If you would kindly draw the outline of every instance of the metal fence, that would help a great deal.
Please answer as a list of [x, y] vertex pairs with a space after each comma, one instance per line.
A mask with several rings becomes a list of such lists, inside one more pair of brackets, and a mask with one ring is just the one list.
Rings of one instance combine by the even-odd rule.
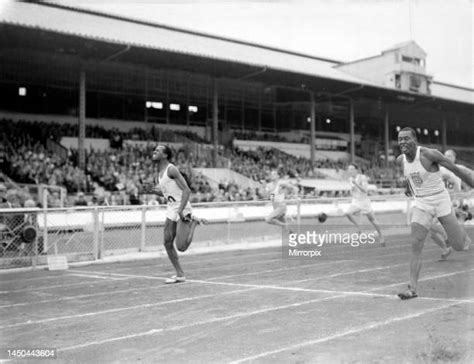
[[[163, 234], [166, 206], [127, 206], [83, 207], [56, 209], [0, 209], [0, 268], [46, 265], [48, 256], [65, 255], [69, 262], [100, 260], [109, 255], [136, 252], [147, 252], [163, 250]], [[192, 246], [205, 247], [227, 244], [256, 244], [274, 239], [281, 238], [281, 231], [278, 227], [266, 224], [264, 218], [273, 210], [270, 201], [247, 201], [243, 202], [202, 203], [193, 205], [193, 214], [208, 220], [209, 224], [199, 226], [195, 233]], [[315, 217], [322, 211], [331, 216], [342, 216], [345, 208], [349, 203], [350, 199], [328, 198], [312, 200], [297, 199], [287, 201], [289, 219], [295, 223], [302, 224], [316, 223]], [[374, 212], [399, 212], [401, 220], [408, 208], [406, 197], [398, 195], [372, 197]]]

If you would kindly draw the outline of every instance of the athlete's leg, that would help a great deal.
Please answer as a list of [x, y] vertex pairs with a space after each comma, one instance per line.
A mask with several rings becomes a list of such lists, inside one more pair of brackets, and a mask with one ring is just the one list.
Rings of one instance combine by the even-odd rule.
[[164, 245], [169, 258], [174, 268], [175, 268], [177, 277], [184, 277], [184, 273], [180, 265], [178, 255], [176, 250], [174, 247], [173, 243], [176, 236], [177, 222], [170, 220], [168, 217], [165, 222], [164, 233]]
[[428, 229], [426, 227], [415, 222], [411, 224], [412, 242], [412, 252], [410, 262], [410, 286], [416, 293], [417, 285], [422, 265], [422, 258], [421, 256], [424, 243], [428, 233]]
[[401, 299], [408, 299], [417, 297], [417, 286], [422, 264], [422, 258], [421, 256], [424, 243], [433, 220], [433, 216], [429, 213], [416, 207], [413, 210], [411, 225], [411, 241], [412, 245], [411, 249], [410, 268], [410, 284], [407, 290], [398, 294]]
[[441, 225], [437, 224], [439, 225], [433, 225], [430, 229], [430, 236], [433, 240], [440, 248], [444, 249], [447, 247], [446, 243], [447, 237], [446, 233]]
[[443, 250], [441, 257], [442, 260], [446, 260], [449, 255], [451, 254], [452, 250], [452, 248], [447, 246], [447, 237], [446, 233], [441, 225], [437, 224], [432, 226], [429, 231], [430, 231], [430, 236], [435, 243], [436, 244]]
[[289, 228], [288, 223], [286, 218], [286, 214], [287, 210], [286, 206], [280, 206], [273, 210], [272, 213], [265, 218], [265, 221], [269, 224], [270, 224], [282, 227], [284, 229], [289, 233], [293, 233], [293, 229]]
[[188, 248], [192, 241], [195, 229], [200, 224], [200, 220], [194, 219], [189, 220], [191, 221], [185, 221], [179, 220], [177, 223], [176, 241], [176, 245], [177, 249], [181, 252], [185, 252]]
[[373, 212], [369, 212], [368, 214], [367, 212], [367, 217], [370, 222], [374, 227], [378, 233], [380, 238], [380, 244], [385, 247], [385, 243], [383, 235], [378, 223]]
[[285, 215], [286, 213], [286, 208], [282, 207], [279, 207], [275, 209], [265, 218], [265, 221], [269, 224], [280, 226], [286, 228], [287, 226]]
[[448, 215], [440, 217], [438, 219], [446, 232], [450, 244], [454, 250], [459, 251], [463, 250], [465, 245], [466, 233], [464, 230], [459, 224], [453, 211], [451, 211]]
[[351, 204], [348, 208], [345, 213], [345, 215], [357, 228], [360, 234], [361, 230], [360, 226], [354, 217], [354, 214], [360, 212], [360, 208], [359, 208], [353, 204]]
[[467, 251], [469, 250], [472, 243], [472, 240], [468, 234], [466, 232], [465, 243], [463, 250]]
[[464, 246], [463, 250], [468, 251], [472, 242], [472, 241], [469, 235], [468, 235], [464, 225], [466, 221], [471, 220], [472, 218], [472, 214], [467, 210], [465, 210], [461, 208], [462, 209], [455, 209], [455, 214], [457, 218], [459, 224], [464, 231], [465, 233], [465, 239]]

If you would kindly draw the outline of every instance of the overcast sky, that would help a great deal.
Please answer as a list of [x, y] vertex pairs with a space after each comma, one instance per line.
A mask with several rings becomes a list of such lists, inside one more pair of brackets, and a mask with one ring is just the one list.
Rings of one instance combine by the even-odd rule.
[[272, 0], [248, 1], [158, 0], [116, 0], [112, 1], [96, 0], [64, 0], [59, 2], [92, 8], [101, 12], [114, 13], [155, 22], [258, 43], [342, 61], [349, 61], [375, 55], [397, 43], [413, 39], [428, 53], [427, 64], [428, 72], [434, 76], [435, 80], [474, 88], [473, 70], [474, 66], [473, 35], [474, 0]]

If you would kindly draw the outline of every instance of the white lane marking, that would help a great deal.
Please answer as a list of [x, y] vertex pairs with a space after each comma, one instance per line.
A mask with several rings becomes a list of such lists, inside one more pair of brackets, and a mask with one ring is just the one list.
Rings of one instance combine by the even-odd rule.
[[300, 265], [292, 267], [285, 267], [281, 268], [250, 272], [238, 274], [229, 275], [225, 276], [219, 276], [208, 279], [209, 280], [223, 279], [228, 278], [232, 278], [244, 276], [254, 275], [284, 271], [294, 270], [307, 267], [314, 267], [316, 268], [327, 265], [334, 265], [334, 264], [351, 262], [354, 260], [337, 260], [339, 261], [335, 261], [324, 263], [318, 263], [316, 266], [314, 261], [310, 264], [308, 264]]
[[69, 273], [66, 275], [73, 276], [82, 277], [99, 279], [116, 280], [125, 280], [128, 279], [124, 277], [122, 278], [118, 278], [102, 275], [89, 274], [79, 273]]
[[424, 310], [423, 311], [407, 315], [395, 317], [381, 321], [368, 324], [355, 328], [343, 331], [321, 338], [307, 341], [285, 347], [275, 350], [263, 352], [259, 354], [242, 358], [231, 362], [233, 364], [238, 364], [262, 358], [281, 353], [286, 351], [298, 349], [309, 346], [327, 342], [336, 339], [355, 334], [389, 325], [394, 323], [416, 318], [421, 316], [448, 308], [460, 304], [458, 303], [450, 303], [437, 307]]
[[160, 306], [170, 304], [214, 297], [237, 293], [241, 293], [258, 289], [253, 287], [244, 289], [222, 292], [215, 294], [211, 294], [198, 296], [186, 297], [178, 299], [167, 301], [131, 306], [124, 307], [106, 310], [73, 315], [61, 316], [54, 317], [46, 319], [34, 320], [30, 320], [13, 324], [6, 325], [0, 326], [0, 329], [4, 329], [11, 328], [28, 325], [40, 324], [62, 320], [80, 318], [120, 312], [126, 311]]
[[[166, 328], [154, 329], [144, 332], [97, 341], [90, 342], [69, 347], [62, 349], [62, 351], [66, 351], [114, 342], [123, 340], [152, 335], [159, 333], [170, 331], [175, 331], [200, 325], [208, 324], [230, 320], [238, 318], [242, 318], [283, 309], [302, 306], [307, 304], [326, 301], [340, 298], [344, 298], [361, 294], [358, 292], [345, 292], [345, 293], [317, 299], [308, 300], [290, 304], [273, 307], [216, 318], [208, 320], [203, 320], [189, 324]], [[331, 340], [335, 338], [366, 330], [390, 323], [417, 317], [421, 315], [464, 303], [471, 303], [471, 300], [448, 300], [448, 304], [436, 308], [428, 309], [418, 313], [402, 317], [389, 319], [382, 322], [367, 325], [357, 329], [349, 330], [339, 334], [329, 336], [324, 339]], [[284, 287], [249, 285], [230, 283], [224, 283], [225, 285], [238, 286], [258, 289], [261, 288], [282, 289], [289, 289]], [[319, 292], [317, 290], [297, 289], [290, 289], [290, 290]], [[434, 279], [438, 279], [439, 275], [435, 277], [427, 277], [423, 280]], [[388, 298], [399, 299], [396, 297], [387, 295]], [[211, 284], [219, 284], [219, 282], [207, 282]], [[324, 293], [336, 293], [332, 291], [324, 291]], [[465, 271], [456, 272], [456, 274], [465, 272]], [[367, 295], [364, 291], [362, 294]]]
[[334, 296], [309, 300], [290, 304], [267, 308], [253, 311], [240, 313], [228, 316], [219, 317], [211, 319], [198, 321], [190, 324], [183, 325], [166, 328], [154, 329], [144, 332], [124, 336], [86, 343], [60, 349], [60, 351], [65, 351], [88, 347], [95, 345], [100, 345], [116, 341], [152, 335], [163, 332], [180, 330], [206, 324], [215, 323], [234, 319], [247, 317], [278, 310], [294, 307], [296, 307], [307, 304], [324, 301], [338, 297], [342, 297], [345, 295], [341, 295], [337, 296]]

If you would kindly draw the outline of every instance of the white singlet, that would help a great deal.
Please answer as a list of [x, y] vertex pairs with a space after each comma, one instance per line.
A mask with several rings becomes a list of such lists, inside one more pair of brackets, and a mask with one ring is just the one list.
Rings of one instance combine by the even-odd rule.
[[408, 162], [405, 155], [403, 155], [403, 163], [404, 175], [407, 179], [415, 199], [413, 212], [411, 222], [420, 224], [428, 228], [433, 225], [433, 219], [445, 216], [451, 213], [452, 208], [450, 196], [446, 189], [442, 179], [440, 171], [434, 172], [430, 172], [425, 169], [420, 160], [420, 151], [421, 147], [417, 147], [416, 155], [412, 163]]
[[282, 192], [280, 181], [274, 181], [269, 187], [270, 192], [271, 190], [271, 198], [272, 202], [276, 204], [280, 204], [284, 202], [285, 198], [285, 194], [283, 190]]
[[[354, 179], [350, 179], [349, 182], [351, 188], [351, 192], [352, 198], [355, 201], [364, 201], [369, 200], [368, 194], [367, 191], [368, 185], [368, 181], [366, 176], [362, 174], [357, 174], [355, 178]], [[361, 191], [355, 184], [356, 183], [360, 186], [366, 190], [366, 192]]]
[[403, 155], [403, 168], [405, 177], [407, 178], [413, 191], [415, 197], [426, 197], [439, 194], [446, 190], [442, 178], [440, 171], [434, 172], [430, 172], [425, 169], [420, 160], [420, 153], [421, 147], [418, 146], [413, 162], [408, 162], [405, 155]]
[[345, 209], [345, 214], [360, 214], [358, 213], [367, 214], [371, 214], [373, 211], [371, 206], [371, 202], [367, 192], [363, 192], [356, 186], [354, 182], [355, 182], [367, 191], [368, 185], [367, 177], [362, 174], [357, 174], [356, 177], [348, 179], [351, 189], [352, 200], [350, 205]]
[[[162, 192], [167, 201], [167, 212], [166, 217], [173, 221], [177, 221], [179, 219], [178, 210], [181, 203], [182, 191], [179, 187], [175, 180], [170, 178], [168, 175], [168, 169], [174, 165], [170, 163], [168, 165], [163, 173], [163, 177], [158, 176], [158, 182]], [[186, 215], [191, 212], [191, 206], [189, 202], [188, 202], [183, 210], [183, 214]]]

